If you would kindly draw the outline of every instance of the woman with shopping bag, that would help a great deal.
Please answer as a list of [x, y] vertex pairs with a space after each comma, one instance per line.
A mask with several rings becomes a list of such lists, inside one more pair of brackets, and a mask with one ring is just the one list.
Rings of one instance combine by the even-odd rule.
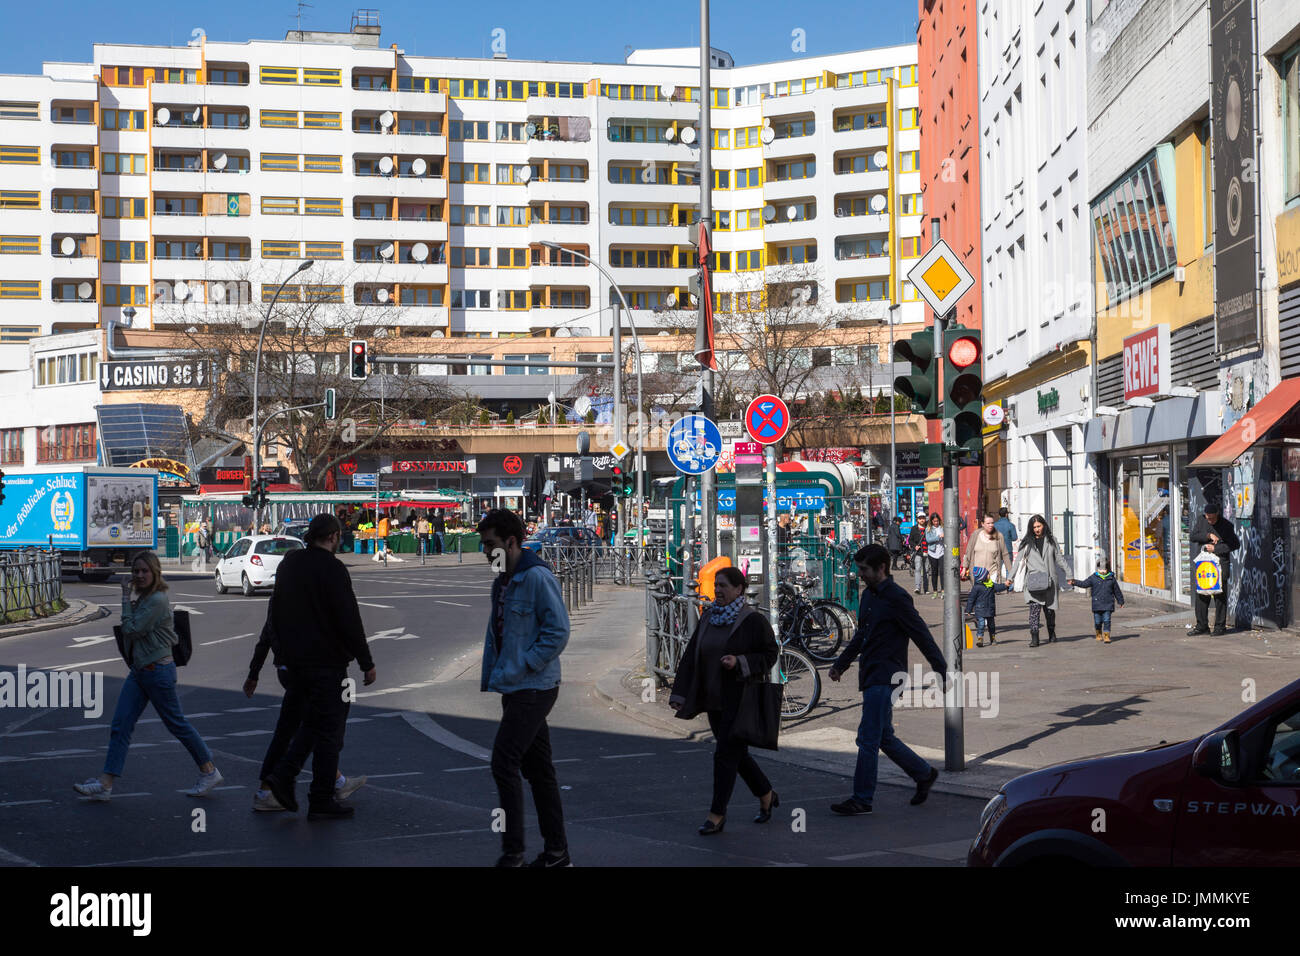
[[[754, 823], [767, 823], [780, 798], [748, 750], [750, 743], [775, 744], [755, 739], [753, 728], [772, 725], [779, 716], [779, 692], [768, 693], [767, 677], [777, 660], [780, 649], [767, 618], [745, 603], [746, 577], [738, 568], [719, 568], [714, 581], [716, 601], [701, 613], [697, 627], [682, 655], [669, 703], [678, 718], [690, 719], [705, 711], [716, 742], [713, 764], [713, 797], [708, 817], [698, 831], [702, 836], [722, 833], [727, 808], [738, 773], [760, 803]], [[777, 715], [769, 713], [772, 700], [776, 701]]]
[[1052, 533], [1042, 515], [1033, 515], [1011, 568], [1011, 578], [1017, 591], [1023, 590], [1029, 610], [1030, 634], [1030, 647], [1039, 647], [1040, 619], [1045, 610], [1049, 644], [1055, 641], [1055, 618], [1060, 582], [1064, 580], [1073, 587], [1072, 571], [1062, 556]]

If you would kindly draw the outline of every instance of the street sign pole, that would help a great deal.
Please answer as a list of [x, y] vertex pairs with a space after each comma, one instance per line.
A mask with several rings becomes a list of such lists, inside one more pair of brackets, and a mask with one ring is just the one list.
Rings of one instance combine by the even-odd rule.
[[[770, 625], [774, 634], [779, 635], [778, 529], [775, 444], [769, 444], [764, 447], [767, 497], [766, 519], [767, 525], [767, 552], [764, 556], [764, 578], [767, 589], [767, 602]], [[779, 684], [781, 680], [779, 655], [771, 673], [771, 681]]]

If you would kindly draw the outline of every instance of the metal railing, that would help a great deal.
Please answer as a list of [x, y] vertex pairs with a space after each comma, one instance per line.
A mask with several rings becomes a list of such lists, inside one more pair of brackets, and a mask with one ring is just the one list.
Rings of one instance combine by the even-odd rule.
[[663, 573], [651, 577], [646, 588], [646, 660], [648, 669], [664, 684], [674, 678], [683, 653], [693, 632], [703, 600], [696, 594], [681, 595], [678, 591], [678, 580]]
[[30, 550], [0, 553], [0, 623], [10, 623], [48, 615], [56, 612], [62, 603], [62, 575], [61, 560], [58, 552]]

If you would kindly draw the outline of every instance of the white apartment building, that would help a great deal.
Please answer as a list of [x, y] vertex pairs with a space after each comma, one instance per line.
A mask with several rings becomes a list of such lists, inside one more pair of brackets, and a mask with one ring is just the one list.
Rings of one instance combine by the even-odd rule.
[[101, 397], [97, 374], [100, 354], [100, 333], [94, 329], [80, 332], [33, 338], [18, 346], [8, 346], [9, 352], [21, 352], [21, 361], [13, 361], [14, 369], [0, 372], [0, 470], [53, 471], [98, 462], [98, 440], [95, 408]]
[[1082, 424], [1091, 416], [1091, 229], [1087, 175], [1087, 65], [1085, 4], [1075, 1], [987, 0], [979, 10], [980, 125], [983, 158], [981, 187], [986, 400], [1003, 404], [1007, 422], [989, 449], [987, 481], [989, 505], [1006, 507], [1019, 530], [1037, 513], [1047, 518], [1059, 543], [1070, 546], [1078, 575], [1092, 573], [1094, 557], [1093, 483], [1085, 455]]
[[419, 57], [379, 46], [378, 24], [361, 21], [348, 34], [290, 33], [284, 42], [215, 42], [202, 38], [183, 48], [96, 44], [90, 63], [47, 63], [41, 76], [0, 76], [0, 346], [55, 332], [96, 328], [135, 308], [134, 327], [217, 326], [266, 303], [303, 258], [314, 260], [282, 296], [362, 307], [361, 327], [400, 335], [494, 337], [534, 333], [609, 334], [612, 289], [595, 268], [542, 244], [554, 241], [604, 264], [627, 296], [637, 328], [659, 329], [659, 312], [686, 304], [699, 199], [700, 148], [712, 149], [716, 307], [724, 310], [788, 266], [807, 264], [817, 275], [820, 296], [864, 320], [887, 321], [889, 304], [902, 301], [901, 322], [921, 322], [921, 303], [902, 277], [919, 250], [921, 222], [915, 45], [740, 66], [719, 50], [711, 72], [713, 143], [701, 145], [698, 52], [648, 49], [613, 64]]

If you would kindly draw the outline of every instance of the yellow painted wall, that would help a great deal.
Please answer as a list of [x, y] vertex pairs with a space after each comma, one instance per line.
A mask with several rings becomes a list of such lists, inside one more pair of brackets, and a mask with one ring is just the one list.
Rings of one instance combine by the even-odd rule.
[[[1096, 263], [1098, 317], [1098, 360], [1121, 353], [1124, 339], [1154, 325], [1167, 323], [1172, 331], [1213, 314], [1213, 286], [1212, 253], [1204, 248], [1203, 201], [1203, 147], [1193, 128], [1175, 137], [1175, 188], [1172, 195], [1176, 211], [1175, 243], [1179, 262], [1186, 269], [1186, 282], [1178, 283], [1171, 276], [1109, 308], [1103, 308], [1107, 301], [1105, 280], [1099, 258]], [[1300, 223], [1296, 236], [1300, 241]]]
[[1283, 288], [1300, 280], [1300, 206], [1276, 217], [1276, 232], [1278, 255], [1279, 287]]

